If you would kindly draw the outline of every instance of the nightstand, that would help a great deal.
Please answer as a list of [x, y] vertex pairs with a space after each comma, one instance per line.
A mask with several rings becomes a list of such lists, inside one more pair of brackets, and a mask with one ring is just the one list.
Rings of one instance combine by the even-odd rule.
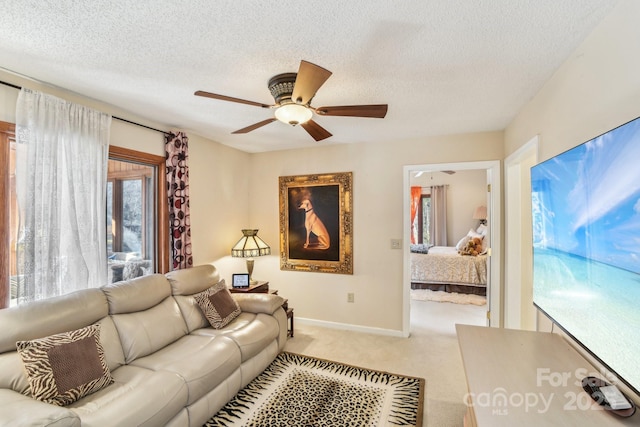
[[286, 311], [286, 313], [289, 325], [288, 326], [288, 332], [287, 336], [293, 338], [294, 336], [294, 319], [293, 308], [289, 307], [287, 307], [285, 311]]
[[232, 293], [269, 293], [269, 281], [258, 281], [257, 283], [248, 287], [244, 288], [234, 288], [232, 287], [228, 289]]

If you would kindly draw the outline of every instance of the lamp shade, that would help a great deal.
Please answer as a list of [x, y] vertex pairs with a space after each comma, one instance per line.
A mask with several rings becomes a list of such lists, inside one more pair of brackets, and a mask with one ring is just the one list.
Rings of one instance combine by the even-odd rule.
[[478, 207], [477, 207], [473, 215], [472, 219], [481, 220], [486, 220], [487, 218], [487, 210], [486, 206], [480, 206]]
[[261, 238], [257, 236], [258, 230], [256, 229], [242, 229], [243, 237], [234, 245], [231, 251], [232, 257], [255, 257], [259, 256], [270, 255], [270, 248]]

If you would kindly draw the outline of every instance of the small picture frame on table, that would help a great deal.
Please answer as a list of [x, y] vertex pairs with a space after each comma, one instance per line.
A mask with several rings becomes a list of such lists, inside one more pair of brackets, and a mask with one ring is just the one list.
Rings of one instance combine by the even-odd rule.
[[232, 277], [232, 287], [235, 288], [248, 288], [250, 283], [249, 274], [245, 273], [246, 274], [233, 274]]

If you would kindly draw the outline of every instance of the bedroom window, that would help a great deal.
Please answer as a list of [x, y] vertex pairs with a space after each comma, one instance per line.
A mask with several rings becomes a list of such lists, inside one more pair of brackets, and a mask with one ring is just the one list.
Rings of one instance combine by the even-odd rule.
[[430, 244], [430, 233], [431, 225], [430, 227], [431, 217], [431, 198], [429, 194], [421, 196], [421, 203], [420, 203], [418, 216], [421, 220], [419, 224], [419, 232], [418, 243], [426, 244]]

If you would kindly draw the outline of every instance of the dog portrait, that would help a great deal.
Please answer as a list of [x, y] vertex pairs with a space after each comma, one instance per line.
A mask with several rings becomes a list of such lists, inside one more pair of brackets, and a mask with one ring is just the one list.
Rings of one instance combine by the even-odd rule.
[[296, 270], [352, 274], [352, 248], [351, 223], [352, 177], [351, 173], [280, 177], [280, 198], [281, 270]]
[[[305, 221], [304, 223], [306, 236], [306, 240], [303, 246], [306, 249], [326, 250], [330, 248], [330, 238], [329, 233], [315, 210], [309, 198], [305, 198], [300, 205], [298, 209], [304, 211], [305, 215]], [[310, 243], [310, 238], [312, 234], [316, 237], [317, 241], [316, 243]]]

